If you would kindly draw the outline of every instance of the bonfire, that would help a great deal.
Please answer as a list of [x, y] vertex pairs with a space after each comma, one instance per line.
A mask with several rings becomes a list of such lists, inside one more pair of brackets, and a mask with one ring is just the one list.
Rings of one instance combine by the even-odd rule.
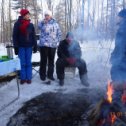
[[122, 103], [118, 103], [124, 107], [123, 109], [121, 108], [120, 108], [114, 104], [113, 105], [113, 101], [112, 97], [114, 92], [114, 88], [112, 83], [110, 82], [108, 82], [107, 90], [106, 95], [99, 103], [95, 105], [95, 107], [90, 108], [86, 113], [86, 118], [88, 121], [90, 126], [126, 126], [126, 111], [122, 111], [122, 110], [126, 110], [125, 106], [124, 105], [126, 102], [126, 95], [122, 95]]

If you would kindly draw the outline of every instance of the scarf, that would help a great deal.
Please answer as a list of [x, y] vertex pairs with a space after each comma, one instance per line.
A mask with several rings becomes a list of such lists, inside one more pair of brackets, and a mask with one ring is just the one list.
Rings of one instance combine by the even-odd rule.
[[27, 35], [27, 30], [29, 23], [30, 25], [30, 20], [25, 20], [23, 19], [19, 22], [21, 22], [20, 30], [22, 34]]

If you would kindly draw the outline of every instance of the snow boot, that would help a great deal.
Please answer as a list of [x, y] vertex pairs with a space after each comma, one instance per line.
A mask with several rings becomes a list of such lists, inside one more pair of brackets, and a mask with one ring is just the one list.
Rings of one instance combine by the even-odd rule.
[[83, 74], [85, 75], [81, 75], [80, 78], [81, 82], [84, 86], [89, 87], [88, 78], [87, 74]]
[[33, 82], [31, 80], [27, 80], [27, 84], [31, 84]]
[[26, 83], [26, 80], [20, 80], [20, 84], [22, 85]]
[[53, 81], [55, 81], [55, 78], [53, 77], [49, 77], [47, 78]]
[[46, 77], [40, 76], [40, 79], [43, 81], [47, 80], [46, 79]]
[[51, 84], [51, 80], [49, 80], [45, 82], [45, 84], [50, 85]]
[[48, 77], [47, 79], [42, 81], [42, 83], [47, 84], [45, 85], [50, 85], [51, 83], [51, 81]]
[[64, 85], [64, 80], [59, 80], [59, 85], [62, 86]]

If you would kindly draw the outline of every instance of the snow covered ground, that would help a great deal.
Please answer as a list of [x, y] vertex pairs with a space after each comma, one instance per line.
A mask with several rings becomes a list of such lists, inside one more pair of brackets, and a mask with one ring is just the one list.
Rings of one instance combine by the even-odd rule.
[[[106, 86], [109, 79], [110, 81], [110, 68], [111, 66], [109, 62], [110, 54], [113, 48], [114, 44], [114, 42], [108, 41], [92, 41], [88, 42], [83, 42], [83, 44], [81, 44], [82, 51], [83, 53], [83, 60], [84, 58], [87, 64], [88, 72], [90, 87], [91, 88], [96, 88], [97, 90], [102, 89], [102, 90], [106, 90]], [[65, 93], [72, 92], [74, 93], [77, 89], [86, 88], [82, 85], [81, 85], [78, 74], [78, 72], [76, 72], [76, 75], [73, 79], [71, 76], [67, 76], [66, 74], [65, 85], [62, 87], [60, 87], [57, 80], [50, 85], [46, 85], [42, 83], [40, 79], [38, 73], [33, 79], [33, 81], [31, 85], [26, 84], [24, 85], [20, 85], [20, 89], [21, 93], [20, 94], [20, 98], [6, 108], [1, 111], [0, 112], [0, 126], [6, 126], [7, 122], [8, 122], [10, 117], [20, 108], [23, 106], [23, 103], [38, 95], [42, 93], [49, 92], [54, 92], [61, 91]], [[6, 104], [10, 102], [17, 97], [17, 92], [16, 81], [15, 79], [10, 82], [11, 83], [5, 84], [3, 85], [5, 86], [0, 87], [0, 109]], [[6, 49], [5, 49], [2, 44], [0, 47], [0, 55], [6, 55]], [[39, 53], [35, 53], [37, 54], [33, 54], [33, 61], [39, 61]], [[55, 79], [56, 77], [56, 72], [55, 74]]]

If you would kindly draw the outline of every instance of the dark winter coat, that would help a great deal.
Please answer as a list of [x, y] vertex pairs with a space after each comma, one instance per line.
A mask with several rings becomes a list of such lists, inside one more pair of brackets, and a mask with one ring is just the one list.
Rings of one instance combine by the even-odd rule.
[[59, 46], [58, 49], [57, 53], [59, 58], [63, 58], [63, 59], [72, 57], [73, 58], [80, 59], [81, 57], [81, 50], [80, 46], [78, 42], [74, 40], [73, 41], [71, 44], [67, 44], [69, 43], [65, 40], [64, 40], [62, 41], [61, 41]]
[[37, 46], [37, 42], [35, 36], [35, 31], [34, 27], [32, 23], [29, 24], [27, 30], [27, 35], [22, 34], [22, 32], [20, 30], [21, 22], [22, 18], [21, 15], [14, 25], [13, 32], [13, 41], [14, 47], [30, 47]]
[[126, 79], [126, 20], [125, 18], [120, 22], [119, 27], [117, 31], [115, 43], [115, 47], [111, 55], [111, 60], [110, 58], [112, 65], [111, 74], [112, 80], [125, 81]]

